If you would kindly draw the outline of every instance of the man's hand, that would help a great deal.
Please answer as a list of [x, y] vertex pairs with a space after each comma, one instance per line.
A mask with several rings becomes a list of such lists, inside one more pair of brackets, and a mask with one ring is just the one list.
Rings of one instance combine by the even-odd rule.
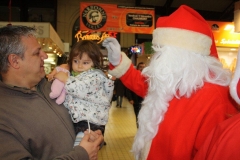
[[[99, 136], [102, 136], [102, 134], [101, 130], [92, 131], [91, 129], [90, 134], [89, 142], [90, 140], [90, 142], [94, 142]], [[84, 134], [88, 134], [89, 132], [88, 128], [84, 133]]]
[[88, 153], [89, 157], [90, 160], [97, 160], [98, 156], [98, 152], [100, 147], [100, 145], [103, 141], [103, 135], [102, 135], [100, 130], [98, 131], [94, 131], [96, 132], [91, 131], [90, 133], [87, 131], [84, 132], [84, 136], [79, 145], [83, 147]]
[[105, 48], [106, 46], [106, 48], [108, 52], [108, 58], [110, 63], [115, 66], [119, 65], [119, 64], [121, 60], [121, 47], [118, 41], [116, 41], [118, 40], [112, 37], [109, 37], [105, 39], [102, 44]]

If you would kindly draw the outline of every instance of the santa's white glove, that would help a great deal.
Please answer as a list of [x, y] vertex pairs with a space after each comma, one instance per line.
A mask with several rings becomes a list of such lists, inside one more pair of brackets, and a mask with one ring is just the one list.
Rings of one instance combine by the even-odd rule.
[[108, 52], [108, 59], [111, 64], [115, 66], [116, 66], [120, 63], [121, 59], [121, 47], [118, 41], [116, 41], [118, 40], [112, 37], [109, 37], [107, 38], [103, 41], [102, 46], [106, 47], [106, 48]]

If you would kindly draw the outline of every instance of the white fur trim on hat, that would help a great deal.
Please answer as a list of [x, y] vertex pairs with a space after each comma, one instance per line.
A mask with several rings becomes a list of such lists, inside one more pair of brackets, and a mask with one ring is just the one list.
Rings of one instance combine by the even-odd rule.
[[193, 52], [204, 55], [210, 55], [210, 48], [212, 44], [212, 39], [208, 36], [204, 34], [197, 32], [192, 31], [190, 30], [175, 28], [169, 27], [167, 28], [161, 27], [157, 28], [153, 31], [153, 38], [152, 43], [153, 45], [157, 45], [164, 46], [164, 45], [175, 46], [180, 47]]
[[122, 57], [120, 64], [113, 69], [114, 70], [109, 70], [108, 73], [116, 77], [117, 78], [119, 78], [123, 76], [127, 71], [132, 63], [132, 61], [128, 58], [124, 52], [121, 52], [121, 59]]

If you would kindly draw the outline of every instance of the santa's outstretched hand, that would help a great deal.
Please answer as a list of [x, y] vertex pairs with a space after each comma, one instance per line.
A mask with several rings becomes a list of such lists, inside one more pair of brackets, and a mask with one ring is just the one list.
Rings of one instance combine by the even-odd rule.
[[232, 80], [230, 84], [230, 93], [233, 99], [239, 104], [240, 104], [240, 48], [239, 46], [237, 61], [235, 72]]
[[118, 41], [116, 41], [118, 40], [112, 37], [109, 37], [107, 38], [103, 41], [102, 46], [106, 47], [106, 48], [108, 52], [108, 59], [110, 63], [114, 66], [116, 66], [120, 63], [121, 59], [121, 47]]

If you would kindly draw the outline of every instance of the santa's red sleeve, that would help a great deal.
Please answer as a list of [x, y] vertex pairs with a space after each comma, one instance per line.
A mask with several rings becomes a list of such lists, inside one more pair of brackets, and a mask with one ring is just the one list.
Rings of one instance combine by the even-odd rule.
[[148, 89], [148, 85], [145, 76], [141, 74], [141, 72], [136, 69], [133, 65], [131, 60], [127, 57], [125, 53], [122, 52], [121, 55], [121, 59], [122, 57], [120, 64], [117, 66], [113, 66], [111, 63], [109, 66], [109, 73], [117, 78], [120, 78], [124, 85], [138, 95], [142, 97], [145, 97], [146, 94]]

